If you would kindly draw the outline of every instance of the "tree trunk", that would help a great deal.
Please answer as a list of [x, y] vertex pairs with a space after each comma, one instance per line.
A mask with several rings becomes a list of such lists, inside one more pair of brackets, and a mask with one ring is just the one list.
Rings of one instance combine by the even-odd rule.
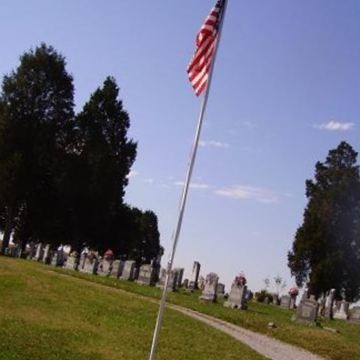
[[5, 227], [4, 232], [2, 243], [1, 254], [5, 254], [5, 250], [9, 245], [11, 233], [12, 233], [14, 220], [13, 219], [14, 207], [12, 206], [10, 206], [7, 210]]

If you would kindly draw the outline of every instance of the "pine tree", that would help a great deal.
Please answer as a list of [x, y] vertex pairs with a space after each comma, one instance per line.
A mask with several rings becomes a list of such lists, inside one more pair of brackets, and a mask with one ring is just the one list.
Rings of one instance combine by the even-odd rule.
[[[0, 99], [0, 202], [4, 216], [4, 234], [2, 252], [8, 245], [10, 236], [17, 222], [24, 224], [31, 218], [32, 228], [35, 232], [35, 236], [49, 236], [49, 241], [52, 235], [48, 232], [50, 227], [52, 233], [54, 226], [47, 227], [56, 217], [52, 210], [56, 207], [52, 200], [56, 200], [55, 180], [59, 171], [58, 167], [59, 154], [66, 149], [68, 142], [68, 136], [73, 125], [73, 88], [72, 77], [67, 73], [65, 59], [50, 46], [43, 44], [39, 47], [23, 54], [20, 59], [20, 64], [16, 70], [4, 77]], [[29, 219], [19, 219], [25, 216]]]
[[350, 145], [342, 141], [337, 148], [330, 151], [324, 163], [317, 162], [315, 172], [315, 180], [306, 180], [306, 194], [308, 201], [304, 214], [303, 224], [297, 229], [292, 249], [288, 255], [288, 264], [292, 273], [296, 278], [299, 287], [306, 283], [312, 293], [318, 296], [334, 287], [337, 291], [337, 296], [342, 297], [350, 301], [354, 301], [360, 298], [360, 184], [359, 167], [356, 162], [357, 154]]

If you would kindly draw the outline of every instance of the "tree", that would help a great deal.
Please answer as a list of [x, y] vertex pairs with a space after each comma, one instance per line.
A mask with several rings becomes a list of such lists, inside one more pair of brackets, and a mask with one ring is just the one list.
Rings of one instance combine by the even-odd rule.
[[28, 234], [30, 227], [24, 224], [31, 224], [31, 232], [37, 237], [45, 237], [50, 242], [54, 237], [54, 226], [50, 226], [56, 219], [56, 189], [55, 180], [59, 174], [58, 166], [61, 152], [66, 151], [69, 141], [68, 137], [73, 126], [73, 87], [72, 78], [65, 70], [65, 59], [50, 46], [43, 44], [34, 50], [25, 53], [21, 56], [19, 68], [3, 78], [2, 89], [0, 97], [0, 202], [4, 219], [4, 232], [2, 252], [8, 245], [11, 234], [18, 221], [21, 236]]
[[76, 249], [84, 243], [99, 250], [106, 250], [106, 245], [114, 235], [114, 220], [121, 211], [125, 189], [128, 183], [128, 175], [136, 156], [137, 144], [128, 138], [127, 134], [130, 124], [129, 115], [123, 108], [122, 101], [118, 99], [119, 89], [114, 78], [108, 77], [101, 88], [99, 88], [93, 93], [81, 112], [76, 116], [76, 131], [74, 139], [74, 151], [67, 165], [72, 169], [63, 180], [64, 198], [66, 202], [63, 207], [67, 209], [66, 217], [69, 224], [68, 228], [73, 230], [72, 236]]
[[302, 286], [307, 282], [310, 292], [318, 296], [334, 287], [337, 291], [337, 296], [342, 297], [350, 301], [355, 301], [360, 298], [360, 184], [359, 167], [356, 163], [357, 159], [357, 154], [347, 142], [341, 142], [337, 148], [330, 151], [324, 163], [318, 162], [315, 169], [315, 180], [306, 180], [306, 195], [308, 199], [308, 203], [304, 213], [303, 223], [297, 230], [291, 251], [288, 254], [288, 263], [291, 273], [295, 277], [298, 286]]

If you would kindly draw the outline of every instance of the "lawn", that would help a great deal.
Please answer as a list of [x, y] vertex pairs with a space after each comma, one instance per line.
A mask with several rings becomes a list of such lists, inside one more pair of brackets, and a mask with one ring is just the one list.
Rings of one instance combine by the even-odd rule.
[[[271, 305], [266, 305], [259, 303], [251, 302], [247, 311], [242, 311], [230, 309], [223, 307], [221, 303], [215, 304], [207, 304], [201, 303], [198, 299], [199, 293], [190, 294], [182, 290], [169, 294], [168, 301], [197, 311], [211, 315], [254, 331], [262, 333], [297, 346], [302, 347], [327, 359], [338, 360], [360, 360], [360, 324], [354, 324], [339, 320], [323, 320], [320, 327], [305, 325], [290, 320], [295, 312]], [[121, 289], [147, 297], [160, 298], [161, 294], [160, 289], [152, 287], [138, 285], [132, 282], [117, 280], [110, 278], [105, 278], [57, 268], [51, 268], [55, 271], [72, 275], [89, 281], [93, 281]], [[324, 329], [326, 326], [337, 330], [337, 333], [330, 332]], [[275, 322], [276, 328], [272, 329], [268, 327], [268, 322]]]
[[[0, 257], [0, 360], [84, 360], [147, 359], [149, 348], [158, 307], [134, 294], [118, 292], [111, 287], [101, 287], [95, 282], [83, 281], [52, 271], [51, 267], [28, 261]], [[207, 360], [264, 359], [263, 357], [230, 337], [203, 324], [171, 310], [167, 309], [157, 359], [161, 360]], [[149, 291], [150, 296], [159, 296], [158, 290], [124, 282], [123, 286], [132, 291], [137, 288], [139, 292]], [[118, 283], [114, 280], [97, 278], [89, 276], [88, 279], [104, 282], [114, 287]]]

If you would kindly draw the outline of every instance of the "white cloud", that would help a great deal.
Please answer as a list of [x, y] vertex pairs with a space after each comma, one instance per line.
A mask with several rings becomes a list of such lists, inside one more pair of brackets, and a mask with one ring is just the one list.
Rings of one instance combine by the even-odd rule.
[[219, 189], [214, 192], [218, 195], [228, 197], [239, 200], [253, 200], [262, 203], [274, 203], [278, 202], [278, 198], [276, 194], [270, 190], [253, 186], [241, 185], [235, 185], [235, 186]]
[[131, 170], [127, 176], [127, 178], [131, 178], [136, 176], [140, 174], [135, 170]]
[[[212, 188], [212, 186], [208, 184], [202, 183], [190, 183], [190, 188], [195, 189], [206, 190]], [[184, 182], [180, 181], [176, 181], [178, 182], [173, 183], [178, 186], [184, 186]]]
[[345, 122], [333, 121], [333, 120], [326, 123], [325, 123], [318, 125], [314, 125], [314, 127], [321, 130], [338, 131], [348, 131], [352, 129], [355, 125], [354, 123], [349, 122]]
[[200, 141], [199, 144], [202, 147], [209, 147], [224, 148], [228, 148], [230, 147], [229, 144], [222, 142], [211, 140], [207, 141]]
[[150, 178], [146, 178], [148, 179], [144, 179], [143, 182], [149, 184], [153, 184], [154, 183], [154, 179]]
[[245, 127], [247, 127], [249, 129], [253, 129], [257, 126], [255, 124], [249, 121], [243, 121], [241, 124]]

